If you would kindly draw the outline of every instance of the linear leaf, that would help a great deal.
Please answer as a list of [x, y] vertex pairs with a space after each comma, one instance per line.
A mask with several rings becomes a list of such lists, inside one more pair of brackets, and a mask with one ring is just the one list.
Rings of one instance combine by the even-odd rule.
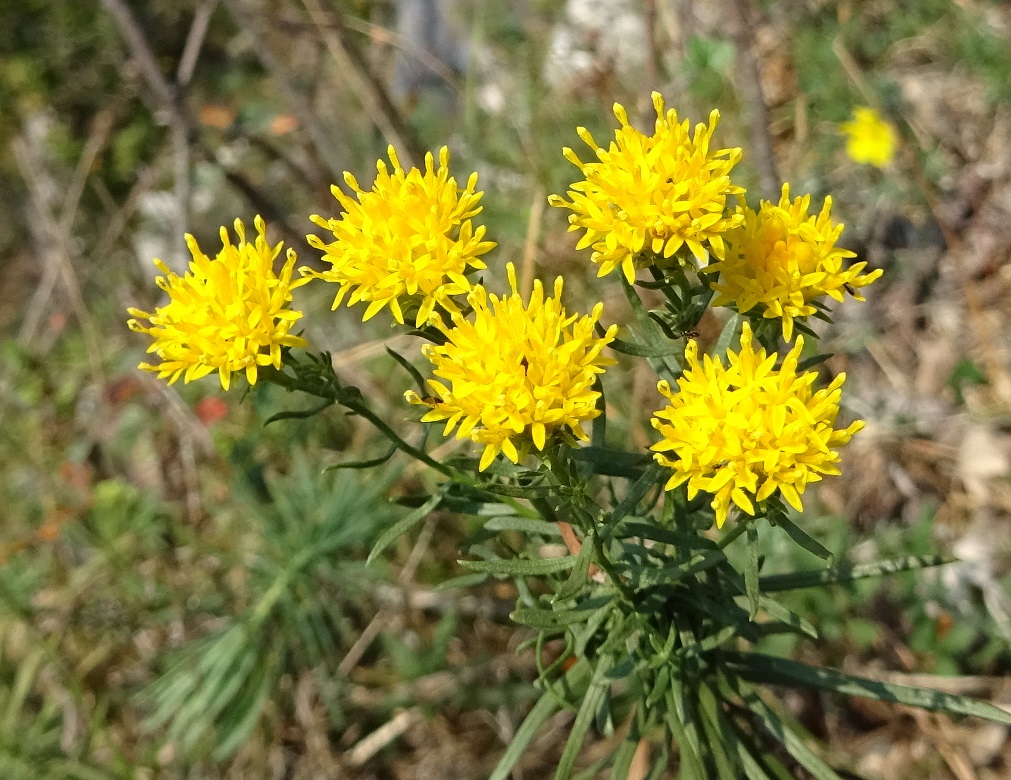
[[385, 531], [376, 542], [369, 554], [366, 563], [371, 564], [386, 547], [417, 524], [426, 518], [445, 498], [445, 493], [450, 482], [442, 486], [420, 506]]
[[388, 451], [383, 455], [372, 459], [344, 462], [328, 465], [322, 470], [326, 472], [345, 469], [356, 470], [363, 470], [377, 467], [389, 461], [397, 451], [396, 445], [392, 445]]
[[841, 780], [840, 776], [803, 741], [797, 733], [786, 724], [778, 714], [753, 692], [742, 690], [741, 686], [733, 686], [745, 703], [758, 718], [768, 733], [782, 744], [794, 759], [799, 763], [817, 780]]
[[555, 573], [573, 567], [577, 560], [576, 556], [562, 556], [564, 557], [541, 559], [529, 559], [463, 560], [457, 561], [460, 565], [473, 571], [488, 572], [495, 575], [506, 576], [534, 576]]
[[651, 462], [651, 458], [647, 455], [612, 449], [595, 445], [572, 450], [571, 455], [572, 459], [590, 464], [596, 474], [634, 479], [638, 479], [642, 473], [642, 469]]
[[810, 687], [833, 691], [846, 695], [868, 698], [952, 714], [970, 715], [1011, 726], [1011, 713], [985, 702], [928, 688], [891, 683], [863, 678], [833, 670], [821, 668], [782, 658], [757, 653], [729, 652], [721, 655], [723, 662], [731, 664], [738, 675], [750, 681], [768, 684]]
[[605, 676], [609, 668], [605, 658], [599, 658], [590, 683], [571, 728], [570, 733], [556, 770], [555, 780], [568, 780], [588, 730], [605, 696], [610, 683]]
[[729, 317], [720, 335], [714, 348], [713, 353], [716, 357], [724, 358], [728, 350], [733, 343], [741, 322], [741, 316], [733, 312]]
[[507, 749], [492, 773], [489, 780], [507, 780], [513, 768], [523, 755], [529, 743], [543, 724], [559, 707], [559, 703], [551, 692], [547, 690], [539, 699], [515, 734]]
[[766, 576], [759, 579], [762, 592], [773, 592], [812, 587], [830, 584], [836, 584], [892, 574], [899, 572], [944, 565], [958, 561], [955, 557], [943, 555], [924, 555], [922, 556], [902, 556], [864, 564], [840, 564], [824, 569], [809, 571], [800, 571]]
[[514, 622], [536, 628], [548, 630], [585, 622], [601, 608], [600, 607], [589, 609], [578, 609], [558, 611], [534, 608], [518, 608], [511, 613], [510, 617]]
[[684, 352], [678, 345], [669, 346], [665, 345], [659, 345], [653, 346], [615, 338], [609, 344], [610, 348], [621, 353], [638, 357], [651, 357], [655, 358], [678, 357]]
[[533, 535], [560, 537], [561, 533], [556, 523], [519, 517], [512, 515], [500, 515], [488, 519], [484, 524], [485, 529], [493, 531], [515, 531]]
[[784, 515], [778, 515], [775, 519], [776, 525], [780, 527], [800, 546], [818, 557], [831, 563], [835, 555]]
[[425, 380], [419, 370], [404, 357], [388, 346], [387, 345], [386, 351], [412, 378], [421, 392], [425, 392]]
[[571, 598], [577, 594], [587, 582], [594, 544], [592, 537], [593, 531], [591, 530], [590, 535], [583, 540], [576, 563], [568, 579], [559, 589], [556, 593], [553, 600], [557, 602]]
[[604, 528], [601, 535], [603, 541], [609, 539], [616, 525], [628, 515], [632, 513], [636, 507], [646, 495], [656, 484], [663, 468], [657, 462], [652, 462], [632, 485], [625, 496], [604, 520]]

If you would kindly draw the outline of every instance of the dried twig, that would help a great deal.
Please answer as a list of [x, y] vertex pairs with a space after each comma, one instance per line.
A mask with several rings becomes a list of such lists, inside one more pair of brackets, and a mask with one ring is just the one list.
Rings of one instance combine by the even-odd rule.
[[[201, 139], [201, 128], [182, 101], [178, 88], [167, 80], [161, 71], [144, 34], [124, 0], [101, 0], [103, 6], [114, 20], [134, 60], [137, 64], [151, 94], [142, 92], [142, 96], [154, 102], [152, 110], [164, 117], [167, 124], [180, 123], [185, 127], [189, 139], [195, 139], [204, 157], [220, 165], [214, 152]], [[226, 178], [230, 184], [246, 198], [263, 217], [277, 224], [290, 244], [297, 246], [304, 246], [304, 237], [289, 225], [282, 209], [265, 193], [240, 173], [223, 167]]]
[[[54, 274], [62, 281], [72, 311], [80, 326], [84, 340], [92, 381], [101, 386], [105, 384], [98, 333], [85, 303], [79, 279], [71, 258], [73, 252], [68, 228], [73, 220], [73, 214], [64, 216], [59, 223], [50, 210], [46, 197], [41, 188], [43, 174], [38, 161], [27, 143], [22, 139], [17, 139], [13, 144], [15, 158], [29, 191], [29, 198], [33, 216], [28, 221], [36, 241], [37, 249], [44, 259], [56, 266], [57, 270]], [[96, 155], [98, 147], [96, 143], [92, 147]]]
[[328, 15], [317, 0], [301, 0], [327, 48], [338, 64], [351, 89], [372, 121], [395, 148], [403, 164], [408, 167], [420, 165], [424, 157], [424, 147], [404, 121], [381, 81], [375, 77], [361, 53], [351, 40], [341, 11], [335, 6]]
[[244, 33], [257, 44], [252, 47], [255, 54], [270, 75], [273, 82], [290, 108], [306, 131], [318, 153], [335, 181], [341, 181], [345, 167], [334, 153], [335, 145], [330, 135], [324, 128], [307, 100], [294, 86], [289, 74], [267, 44], [267, 38], [243, 0], [222, 0], [235, 22]]
[[762, 91], [759, 64], [752, 47], [752, 34], [751, 5], [749, 0], [733, 0], [729, 5], [728, 19], [737, 54], [737, 86], [742, 96], [750, 119], [752, 157], [757, 170], [761, 191], [764, 196], [775, 199], [779, 192], [781, 181], [777, 172], [769, 127], [769, 113]]
[[353, 766], [361, 766], [371, 759], [378, 752], [402, 735], [413, 726], [422, 720], [423, 716], [420, 707], [413, 707], [399, 713], [385, 724], [358, 742], [347, 754], [347, 761]]

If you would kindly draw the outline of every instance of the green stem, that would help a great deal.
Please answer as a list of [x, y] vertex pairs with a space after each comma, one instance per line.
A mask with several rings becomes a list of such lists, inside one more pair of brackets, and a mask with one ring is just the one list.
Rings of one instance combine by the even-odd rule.
[[736, 525], [718, 544], [719, 549], [724, 549], [746, 531], [749, 526], [757, 520], [757, 518], [746, 518], [738, 521]]

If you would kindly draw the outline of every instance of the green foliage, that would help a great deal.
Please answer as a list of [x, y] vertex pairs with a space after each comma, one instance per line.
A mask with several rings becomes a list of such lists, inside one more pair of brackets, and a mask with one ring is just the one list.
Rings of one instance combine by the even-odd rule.
[[267, 480], [270, 498], [266, 504], [253, 497], [244, 504], [247, 522], [252, 519], [260, 535], [258, 547], [234, 562], [248, 570], [245, 609], [230, 610], [221, 628], [181, 649], [163, 674], [142, 695], [154, 708], [146, 723], [149, 729], [165, 728], [164, 739], [177, 743], [185, 755], [211, 754], [216, 761], [229, 757], [251, 736], [267, 700], [276, 699], [281, 678], [304, 669], [313, 670], [333, 725], [342, 725], [341, 703], [335, 689], [339, 686], [338, 660], [353, 642], [352, 614], [366, 608], [371, 575], [357, 560], [384, 523], [386, 513], [376, 501], [389, 482], [376, 480], [367, 488], [350, 474], [323, 477], [301, 456], [284, 479]]

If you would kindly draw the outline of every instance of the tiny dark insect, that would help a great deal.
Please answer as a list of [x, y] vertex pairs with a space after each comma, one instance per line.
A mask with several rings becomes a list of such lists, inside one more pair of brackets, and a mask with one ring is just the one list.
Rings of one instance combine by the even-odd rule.
[[420, 401], [426, 405], [431, 406], [435, 406], [444, 403], [443, 399], [437, 396], [420, 396]]
[[843, 288], [851, 295], [856, 295], [856, 291], [854, 287], [849, 283], [844, 283]]
[[689, 340], [698, 340], [701, 338], [701, 334], [694, 330], [683, 330], [677, 332], [678, 337], [682, 339]]

